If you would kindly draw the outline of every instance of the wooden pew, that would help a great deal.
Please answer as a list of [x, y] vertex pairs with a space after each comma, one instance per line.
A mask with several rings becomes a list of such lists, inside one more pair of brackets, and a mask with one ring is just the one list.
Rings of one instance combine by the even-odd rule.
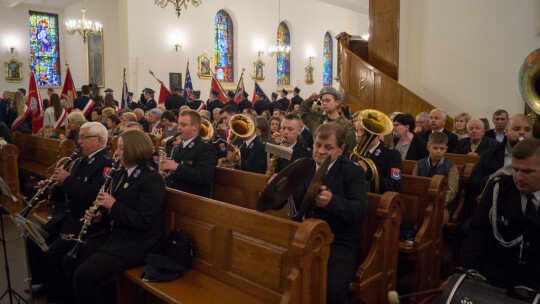
[[[442, 242], [443, 214], [444, 204], [447, 187], [447, 181], [444, 176], [436, 175], [431, 178], [414, 176], [403, 174], [400, 196], [403, 203], [403, 221], [411, 221], [415, 223], [418, 229], [416, 236], [412, 242], [399, 241], [399, 257], [400, 261], [411, 261], [414, 265], [414, 291], [420, 291], [440, 287], [440, 269], [442, 253]], [[409, 303], [425, 303], [432, 299], [433, 295], [414, 297], [410, 299]]]
[[144, 282], [139, 277], [144, 271], [144, 266], [127, 270], [117, 278], [118, 303], [136, 303], [136, 295], [133, 291], [133, 286], [140, 286], [160, 299], [170, 303], [326, 303], [326, 272], [330, 246], [333, 236], [328, 225], [324, 221], [311, 219], [300, 223], [283, 219], [218, 201], [170, 189], [167, 190], [164, 206], [163, 227], [163, 234], [167, 235], [173, 229], [179, 228], [189, 233], [193, 238], [197, 248], [192, 264], [192, 268], [175, 281], [154, 283]]
[[[19, 155], [19, 151], [15, 145], [7, 144], [0, 147], [0, 176], [7, 184], [12, 194], [18, 198], [20, 191], [18, 169], [17, 163]], [[22, 210], [22, 201], [19, 199], [15, 202], [5, 196], [0, 195], [0, 203], [11, 211], [16, 213]]]
[[462, 154], [449, 153], [445, 153], [445, 157], [447, 158], [455, 164], [464, 166], [468, 163], [471, 163], [476, 164], [480, 158], [480, 156], [473, 156]]
[[70, 140], [61, 140], [45, 138], [37, 136], [29, 135], [18, 132], [12, 134], [14, 143], [20, 151], [18, 164], [20, 172], [34, 176], [41, 179], [49, 178], [52, 174], [58, 161], [64, 157], [68, 157], [76, 150], [76, 145], [74, 141]]
[[[388, 192], [382, 195], [368, 193], [368, 220], [358, 226], [362, 241], [360, 258], [360, 265], [351, 284], [351, 290], [359, 303], [386, 303], [387, 291], [395, 289], [396, 281], [399, 229], [401, 222], [401, 202], [398, 194], [394, 192]], [[211, 193], [211, 198], [246, 208], [256, 210], [256, 202], [266, 185], [267, 175], [217, 167], [214, 176]], [[280, 210], [271, 210], [264, 212], [288, 219], [285, 207]]]

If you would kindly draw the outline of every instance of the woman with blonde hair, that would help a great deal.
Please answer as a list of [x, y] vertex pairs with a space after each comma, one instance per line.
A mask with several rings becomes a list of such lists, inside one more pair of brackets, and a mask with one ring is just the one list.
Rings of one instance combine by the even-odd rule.
[[67, 134], [60, 134], [60, 139], [64, 140], [67, 139], [74, 140], [77, 144], [78, 142], [78, 135], [81, 127], [86, 121], [86, 120], [82, 112], [78, 111], [73, 111], [68, 115], [68, 119], [65, 130]]
[[7, 113], [7, 125], [11, 128], [11, 132], [18, 131], [25, 134], [32, 134], [32, 123], [33, 119], [31, 113], [30, 107], [26, 105], [23, 95], [18, 91], [13, 94], [13, 99]]
[[466, 138], [470, 137], [468, 135], [467, 128], [467, 124], [471, 118], [471, 115], [467, 113], [460, 113], [454, 117], [454, 129], [453, 134], [454, 132], [457, 136], [458, 134], [458, 139]]

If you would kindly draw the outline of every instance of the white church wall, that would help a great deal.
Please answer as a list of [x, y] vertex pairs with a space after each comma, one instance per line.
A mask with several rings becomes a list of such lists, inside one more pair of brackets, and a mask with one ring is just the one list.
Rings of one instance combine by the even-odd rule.
[[540, 46], [539, 26], [540, 6], [539, 1], [521, 1], [487, 0], [473, 1], [461, 0], [453, 1], [403, 0], [401, 4], [400, 45], [400, 69], [399, 78], [401, 83], [436, 106], [444, 108], [453, 116], [460, 112], [468, 112], [474, 117], [486, 117], [490, 119], [494, 111], [500, 108], [508, 110], [510, 114], [523, 113], [524, 105], [518, 86], [518, 72], [526, 56]]

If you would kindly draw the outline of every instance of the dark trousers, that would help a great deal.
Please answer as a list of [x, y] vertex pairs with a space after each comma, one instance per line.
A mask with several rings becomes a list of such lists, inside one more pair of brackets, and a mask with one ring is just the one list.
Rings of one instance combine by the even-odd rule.
[[327, 303], [330, 304], [355, 303], [349, 291], [349, 285], [355, 274], [358, 263], [357, 264], [359, 246], [349, 246], [333, 243], [331, 245], [330, 254], [327, 271]]

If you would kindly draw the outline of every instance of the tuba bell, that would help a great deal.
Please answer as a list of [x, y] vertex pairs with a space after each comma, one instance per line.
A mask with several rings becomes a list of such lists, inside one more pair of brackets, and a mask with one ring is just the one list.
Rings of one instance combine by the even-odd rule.
[[233, 148], [235, 153], [234, 161], [231, 163], [227, 163], [223, 166], [231, 168], [238, 164], [238, 166], [241, 170], [241, 153], [239, 148], [234, 145], [234, 144], [238, 137], [248, 137], [252, 135], [255, 131], [255, 126], [253, 120], [248, 116], [244, 114], [235, 114], [229, 121], [229, 128], [232, 133], [227, 140], [228, 146]]
[[536, 49], [526, 57], [520, 69], [518, 81], [521, 94], [526, 104], [525, 111], [526, 109], [526, 115], [530, 118], [533, 123], [533, 133], [535, 137], [540, 137], [540, 70], [540, 49]]
[[213, 126], [207, 119], [203, 118], [201, 118], [201, 124], [199, 134], [203, 140], [211, 140], [212, 137], [213, 139], [214, 134], [214, 130]]
[[374, 189], [369, 189], [374, 193], [378, 193], [379, 189], [379, 175], [376, 166], [372, 160], [363, 156], [363, 155], [376, 136], [389, 134], [393, 129], [393, 125], [389, 118], [383, 113], [379, 111], [371, 109], [362, 110], [358, 115], [358, 122], [363, 126], [363, 135], [352, 152], [359, 158], [357, 159], [364, 161], [370, 169], [372, 173], [371, 179], [367, 182], [371, 184], [372, 180], [374, 184]]

